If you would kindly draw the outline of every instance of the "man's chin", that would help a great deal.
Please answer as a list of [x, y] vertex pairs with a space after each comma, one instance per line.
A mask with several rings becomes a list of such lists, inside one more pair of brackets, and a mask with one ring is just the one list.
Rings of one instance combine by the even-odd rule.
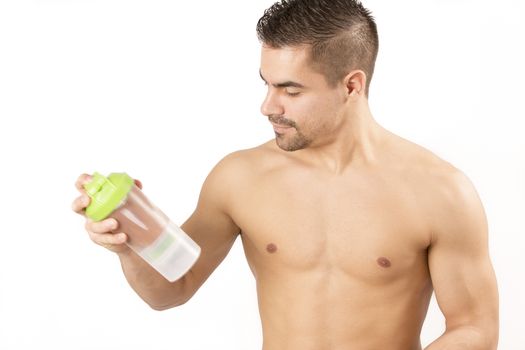
[[297, 142], [301, 140], [298, 140], [286, 141], [284, 135], [283, 135], [276, 133], [276, 137], [275, 140], [278, 147], [284, 151], [288, 152], [292, 152], [306, 148], [308, 146], [307, 143], [303, 142]]

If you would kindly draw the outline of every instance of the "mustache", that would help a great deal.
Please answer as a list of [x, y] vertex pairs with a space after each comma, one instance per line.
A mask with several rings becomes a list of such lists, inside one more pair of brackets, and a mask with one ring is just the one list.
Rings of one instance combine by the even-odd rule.
[[272, 115], [268, 117], [269, 121], [275, 124], [288, 126], [292, 127], [296, 127], [295, 122], [292, 121], [287, 119], [283, 116], [279, 115]]

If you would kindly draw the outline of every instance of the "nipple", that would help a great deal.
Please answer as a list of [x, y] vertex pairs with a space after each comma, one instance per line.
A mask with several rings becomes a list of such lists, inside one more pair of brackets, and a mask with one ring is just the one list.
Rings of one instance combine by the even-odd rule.
[[273, 243], [271, 243], [266, 246], [266, 250], [270, 253], [275, 253], [277, 250], [277, 246]]
[[390, 260], [384, 257], [381, 257], [377, 259], [377, 262], [381, 267], [388, 268], [392, 265], [391, 264]]

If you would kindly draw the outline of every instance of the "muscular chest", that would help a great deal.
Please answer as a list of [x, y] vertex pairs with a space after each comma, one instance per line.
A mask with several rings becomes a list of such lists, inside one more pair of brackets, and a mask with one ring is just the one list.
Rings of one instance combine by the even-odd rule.
[[353, 177], [329, 181], [310, 176], [292, 179], [273, 177], [261, 180], [248, 197], [243, 198], [243, 204], [236, 212], [236, 219], [242, 230], [244, 249], [253, 271], [308, 271], [318, 269], [338, 270], [356, 279], [362, 279], [370, 283], [379, 282], [405, 275], [421, 265], [428, 237], [416, 200], [408, 189], [384, 181], [380, 178]]

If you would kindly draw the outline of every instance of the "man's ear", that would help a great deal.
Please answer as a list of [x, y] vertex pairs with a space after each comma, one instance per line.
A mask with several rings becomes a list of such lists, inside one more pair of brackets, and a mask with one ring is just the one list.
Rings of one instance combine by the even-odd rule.
[[366, 84], [367, 78], [365, 73], [361, 70], [354, 70], [347, 74], [344, 79], [344, 84], [346, 88], [347, 97], [352, 98], [357, 97], [361, 95], [365, 95], [366, 91]]

